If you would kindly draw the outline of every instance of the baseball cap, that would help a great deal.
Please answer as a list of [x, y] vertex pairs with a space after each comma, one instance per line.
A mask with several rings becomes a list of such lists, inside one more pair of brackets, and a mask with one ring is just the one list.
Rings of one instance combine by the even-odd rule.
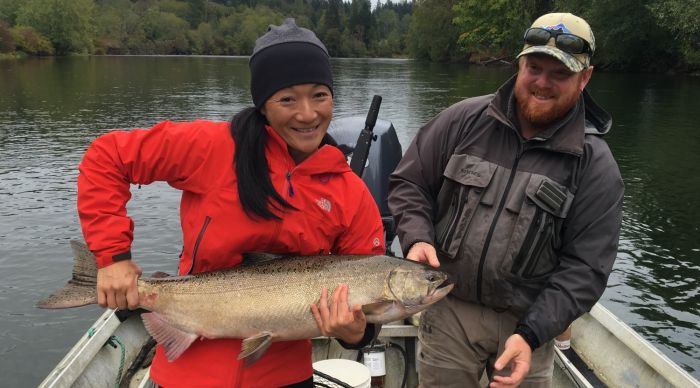
[[[573, 72], [579, 72], [587, 68], [590, 64], [590, 59], [592, 54], [595, 50], [595, 39], [592, 31], [588, 23], [583, 19], [570, 13], [550, 13], [542, 16], [535, 20], [531, 26], [526, 32], [525, 37], [525, 44], [522, 51], [517, 56], [517, 58], [527, 54], [540, 53], [554, 57], [563, 63]], [[564, 42], [572, 42], [572, 39], [566, 39], [558, 40], [557, 35], [563, 34], [576, 41], [576, 37], [583, 39], [583, 44], [588, 46], [586, 52], [572, 53], [562, 49], [563, 46], [566, 49]], [[528, 32], [533, 29], [538, 30], [548, 30], [552, 35], [546, 40], [546, 44], [534, 44], [528, 43]]]

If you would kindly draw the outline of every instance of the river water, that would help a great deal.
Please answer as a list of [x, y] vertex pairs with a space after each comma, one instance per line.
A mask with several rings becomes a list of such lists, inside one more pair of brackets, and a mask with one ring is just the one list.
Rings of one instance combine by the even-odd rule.
[[[71, 272], [70, 239], [81, 239], [75, 204], [77, 166], [85, 149], [95, 137], [113, 128], [148, 127], [163, 119], [188, 120], [199, 118], [226, 120], [249, 103], [247, 58], [219, 57], [75, 57], [0, 61], [0, 374], [3, 387], [35, 387], [99, 315], [99, 307], [46, 311], [33, 308], [34, 302], [64, 284]], [[700, 201], [700, 128], [700, 77], [595, 73], [588, 89], [613, 116], [615, 123], [607, 139], [618, 162], [626, 185], [623, 227], [619, 255], [601, 303], [695, 377], [700, 379]], [[393, 121], [404, 150], [420, 126], [438, 112], [465, 97], [491, 93], [514, 72], [512, 68], [490, 68], [418, 63], [405, 60], [334, 59], [336, 116], [365, 115], [373, 94], [384, 96], [379, 118]], [[158, 270], [174, 273], [181, 244], [178, 220], [179, 193], [162, 183], [134, 189], [128, 209], [136, 224], [133, 254], [146, 273]]]

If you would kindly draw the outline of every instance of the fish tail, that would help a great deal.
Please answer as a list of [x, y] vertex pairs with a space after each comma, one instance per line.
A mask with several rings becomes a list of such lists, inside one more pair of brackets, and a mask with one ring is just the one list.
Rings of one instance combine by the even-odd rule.
[[83, 306], [97, 303], [96, 290], [97, 267], [95, 257], [85, 244], [75, 240], [70, 241], [74, 256], [74, 264], [72, 273], [72, 277], [64, 287], [58, 290], [46, 298], [38, 302], [36, 307], [46, 309], [59, 309]]

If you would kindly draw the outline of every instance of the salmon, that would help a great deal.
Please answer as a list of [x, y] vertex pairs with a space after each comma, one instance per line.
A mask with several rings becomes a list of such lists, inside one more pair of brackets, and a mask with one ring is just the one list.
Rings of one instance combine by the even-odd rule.
[[[311, 303], [318, 305], [322, 289], [327, 288], [330, 292], [341, 283], [349, 285], [348, 301], [350, 305], [360, 304], [368, 322], [382, 324], [406, 318], [425, 309], [447, 295], [453, 287], [446, 273], [423, 264], [401, 258], [383, 255], [350, 255], [286, 256], [267, 254], [247, 254], [242, 264], [230, 269], [173, 277], [141, 277], [138, 281], [139, 307], [148, 311], [141, 316], [147, 330], [156, 341], [163, 346], [168, 360], [176, 360], [197, 338], [238, 338], [243, 340], [241, 352], [238, 357], [250, 365], [263, 355], [272, 342], [313, 338], [321, 334], [310, 308]], [[97, 270], [95, 258], [83, 242], [71, 241], [74, 257], [73, 277], [68, 284], [37, 304], [38, 308], [51, 309], [71, 308], [96, 303], [96, 278]]]

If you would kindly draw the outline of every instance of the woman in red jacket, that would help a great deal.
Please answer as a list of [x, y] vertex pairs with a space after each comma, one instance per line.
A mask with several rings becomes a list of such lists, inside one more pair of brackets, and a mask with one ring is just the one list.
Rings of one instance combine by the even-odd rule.
[[[313, 32], [295, 25], [292, 18], [280, 26], [271, 26], [268, 32], [258, 39], [250, 61], [252, 106], [236, 114], [230, 123], [203, 121], [177, 123], [166, 121], [146, 130], [114, 131], [99, 137], [90, 146], [81, 162], [78, 180], [78, 207], [83, 234], [99, 266], [97, 287], [98, 303], [104, 307], [124, 309], [138, 306], [136, 281], [142, 271], [132, 259], [130, 250], [133, 234], [133, 223], [126, 213], [130, 185], [164, 181], [183, 192], [180, 213], [184, 244], [179, 267], [181, 275], [232, 267], [240, 263], [244, 252], [290, 253], [304, 255], [349, 253], [356, 254], [384, 253], [384, 245], [381, 219], [374, 200], [363, 182], [350, 169], [343, 154], [335, 147], [326, 132], [332, 116], [332, 74], [327, 50]], [[158, 385], [168, 387], [242, 387], [313, 386], [310, 340], [275, 342], [258, 362], [246, 369], [237, 358], [242, 343], [237, 338], [195, 341], [176, 361], [168, 362], [159, 345], [151, 370], [151, 377]], [[340, 286], [332, 297], [333, 309], [326, 308], [326, 290], [319, 290], [322, 302], [311, 309], [323, 334], [336, 337], [346, 345], [361, 346], [375, 335], [373, 326], [368, 326], [359, 305], [347, 306], [347, 286]]]

